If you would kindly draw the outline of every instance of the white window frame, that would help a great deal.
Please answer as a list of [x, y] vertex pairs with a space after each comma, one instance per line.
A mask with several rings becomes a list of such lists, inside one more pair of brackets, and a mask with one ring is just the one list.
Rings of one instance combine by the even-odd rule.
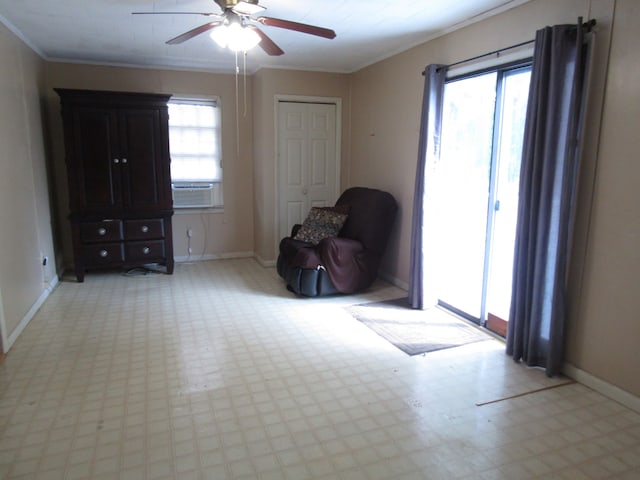
[[[212, 174], [211, 178], [174, 179], [173, 174], [171, 178], [174, 204], [174, 209], [186, 209], [219, 208], [223, 207], [223, 192], [222, 188], [223, 176], [222, 129], [222, 114], [220, 100], [218, 96], [203, 97], [199, 96], [175, 95], [170, 99], [169, 104], [204, 105], [215, 107], [218, 116], [215, 136], [217, 140], [218, 160], [218, 169], [219, 175]], [[171, 129], [181, 127], [171, 125], [171, 118], [169, 113], [169, 135], [171, 139]], [[172, 162], [177, 161], [173, 158], [177, 154], [172, 153]]]

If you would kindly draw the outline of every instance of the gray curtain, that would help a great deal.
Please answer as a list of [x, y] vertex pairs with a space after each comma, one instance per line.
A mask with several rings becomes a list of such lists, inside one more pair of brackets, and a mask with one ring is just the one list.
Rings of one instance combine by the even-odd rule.
[[414, 196], [410, 253], [409, 292], [409, 302], [411, 307], [417, 309], [425, 309], [425, 293], [430, 282], [425, 280], [424, 274], [429, 274], [428, 262], [425, 257], [425, 226], [428, 206], [424, 194], [430, 190], [424, 186], [428, 184], [429, 178], [427, 171], [428, 167], [436, 162], [439, 157], [443, 99], [446, 74], [446, 66], [433, 64], [426, 67], [424, 74], [425, 78], [421, 118]]
[[507, 336], [507, 353], [530, 366], [544, 367], [548, 376], [558, 375], [561, 371], [564, 355], [566, 312], [566, 285], [580, 154], [580, 140], [583, 112], [587, 50], [584, 40], [582, 21], [577, 25], [562, 25], [544, 28], [536, 33], [530, 90], [525, 127], [520, 183], [520, 194], [514, 264], [512, 299]]

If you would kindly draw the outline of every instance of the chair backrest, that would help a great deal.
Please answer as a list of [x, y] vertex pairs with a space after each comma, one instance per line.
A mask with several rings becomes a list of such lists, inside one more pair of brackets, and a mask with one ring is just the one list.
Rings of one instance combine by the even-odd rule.
[[341, 231], [339, 236], [360, 241], [366, 250], [379, 255], [383, 254], [391, 231], [397, 210], [397, 203], [391, 194], [380, 190], [363, 187], [351, 187], [343, 192], [337, 201], [335, 205], [349, 206], [349, 216]]

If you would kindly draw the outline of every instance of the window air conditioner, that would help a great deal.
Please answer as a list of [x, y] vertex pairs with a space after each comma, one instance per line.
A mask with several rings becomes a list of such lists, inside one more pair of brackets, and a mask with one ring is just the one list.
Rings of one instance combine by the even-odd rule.
[[172, 183], [173, 205], [174, 208], [204, 208], [211, 207], [222, 204], [221, 199], [221, 185], [210, 183]]

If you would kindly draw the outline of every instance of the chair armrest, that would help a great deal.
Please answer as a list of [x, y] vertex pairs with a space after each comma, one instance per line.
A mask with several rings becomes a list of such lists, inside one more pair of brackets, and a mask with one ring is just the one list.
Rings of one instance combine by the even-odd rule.
[[341, 261], [353, 260], [353, 257], [364, 250], [362, 243], [356, 240], [342, 237], [328, 237], [321, 240], [318, 244], [318, 248], [321, 257], [327, 256], [332, 257], [334, 261], [340, 263]]
[[295, 237], [295, 236], [301, 227], [303, 225], [299, 224], [294, 224], [291, 231], [290, 237]]
[[320, 241], [318, 245], [318, 253], [327, 274], [338, 292], [345, 293], [351, 293], [359, 290], [367, 286], [370, 282], [370, 275], [368, 263], [368, 255], [362, 243], [356, 240], [342, 237], [329, 237]]

